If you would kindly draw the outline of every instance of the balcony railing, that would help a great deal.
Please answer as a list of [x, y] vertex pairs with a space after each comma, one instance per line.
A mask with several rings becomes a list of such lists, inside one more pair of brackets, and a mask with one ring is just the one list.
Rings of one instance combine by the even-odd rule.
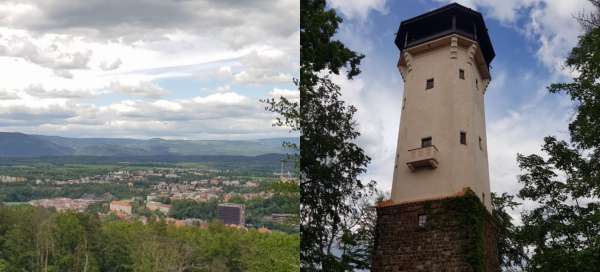
[[409, 158], [406, 164], [413, 171], [414, 171], [420, 168], [429, 168], [434, 169], [438, 167], [438, 159], [437, 161], [438, 149], [433, 145], [409, 150], [408, 149], [409, 154]]

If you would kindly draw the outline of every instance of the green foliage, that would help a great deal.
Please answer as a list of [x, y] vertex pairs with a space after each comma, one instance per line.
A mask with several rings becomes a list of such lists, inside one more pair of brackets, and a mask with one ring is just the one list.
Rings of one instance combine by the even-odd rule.
[[492, 192], [492, 198], [493, 210], [492, 214], [497, 228], [497, 245], [500, 267], [505, 271], [521, 271], [525, 270], [528, 258], [523, 245], [521, 241], [524, 240], [519, 236], [518, 227], [513, 224], [512, 220], [513, 218], [507, 212], [508, 209], [514, 209], [521, 204], [514, 201], [514, 196], [504, 193], [502, 195], [498, 196]]
[[109, 203], [107, 202], [94, 202], [96, 203], [92, 203], [86, 208], [86, 212], [90, 213], [91, 214], [98, 214], [100, 213], [105, 214], [109, 212]]
[[246, 207], [246, 222], [255, 226], [263, 226], [272, 229], [290, 233], [297, 233], [298, 218], [290, 219], [289, 222], [282, 224], [276, 224], [271, 222], [270, 218], [273, 213], [279, 213], [299, 215], [299, 209], [300, 195], [297, 193], [275, 193], [272, 198], [264, 199], [260, 198], [246, 201], [244, 203]]
[[198, 218], [208, 220], [217, 217], [217, 206], [218, 202], [215, 198], [206, 202], [202, 202], [191, 200], [173, 200], [171, 203], [171, 209], [169, 212], [170, 217], [179, 219], [192, 218]]
[[42, 162], [37, 162], [35, 158], [30, 161], [23, 161], [20, 165], [4, 166], [0, 166], [0, 174], [10, 176], [22, 176], [32, 180], [38, 179], [46, 179], [63, 180], [74, 179], [88, 176], [92, 176], [105, 174], [111, 171], [117, 171], [121, 167], [117, 165], [93, 164], [58, 164]]
[[[333, 9], [326, 9], [325, 0], [301, 0], [300, 41], [300, 49], [301, 61], [299, 85], [301, 103], [290, 101], [284, 98], [268, 100], [268, 110], [278, 113], [277, 125], [290, 127], [301, 134], [300, 140], [301, 214], [301, 250], [302, 270], [342, 270], [356, 259], [350, 258], [341, 258], [332, 253], [341, 238], [347, 242], [352, 230], [345, 219], [350, 216], [362, 216], [354, 212], [353, 204], [371, 193], [374, 183], [364, 183], [357, 177], [366, 171], [366, 166], [371, 159], [354, 143], [359, 134], [355, 129], [355, 122], [353, 118], [356, 108], [347, 105], [340, 99], [341, 89], [332, 82], [329, 76], [343, 71], [349, 79], [361, 73], [358, 67], [363, 56], [345, 47], [343, 43], [332, 38], [342, 20]], [[353, 243], [345, 243], [349, 246]]]
[[276, 193], [298, 193], [300, 188], [299, 187], [297, 183], [289, 182], [274, 182], [268, 184], [268, 189]]
[[244, 231], [225, 227], [219, 224], [212, 224], [206, 229], [191, 227], [177, 227], [166, 225], [164, 221], [154, 222], [144, 225], [139, 222], [130, 222], [107, 219], [101, 220], [95, 215], [84, 213], [55, 213], [45, 209], [23, 206], [0, 207], [0, 271], [243, 271], [297, 271], [299, 267], [299, 235], [290, 235], [282, 233], [263, 234], [254, 230]]
[[[297, 221], [286, 224], [274, 224], [270, 219], [272, 213], [299, 214], [299, 205], [300, 197], [298, 193], [276, 192], [271, 198], [259, 198], [251, 200], [245, 200], [239, 197], [233, 198], [228, 202], [245, 204], [246, 214], [246, 222], [257, 227], [266, 227], [270, 229], [283, 231], [289, 233], [297, 233]], [[198, 218], [206, 220], [210, 220], [217, 217], [217, 210], [218, 200], [214, 199], [207, 202], [202, 202], [191, 200], [173, 200], [169, 216], [177, 219], [194, 218]], [[286, 190], [290, 188], [286, 186]]]
[[382, 201], [385, 197], [379, 193], [374, 203], [370, 199], [366, 198], [356, 201], [352, 209], [352, 214], [344, 218], [345, 221], [344, 225], [348, 226], [343, 232], [339, 240], [339, 246], [341, 253], [341, 258], [339, 270], [350, 271], [370, 269], [372, 255], [374, 250], [375, 232], [375, 227], [377, 219], [376, 204]]
[[[179, 165], [213, 169], [225, 169], [229, 172], [247, 176], [257, 175], [262, 176], [280, 171], [281, 161], [289, 157], [285, 154], [266, 154], [257, 156], [133, 156], [70, 156], [23, 158], [10, 158], [0, 157], [0, 175], [50, 178], [61, 179], [67, 179], [104, 172], [109, 169], [135, 169], [165, 167], [175, 167]], [[294, 171], [293, 165], [285, 165], [284, 171]]]
[[600, 55], [596, 52], [600, 52], [600, 27], [597, 27], [580, 38], [578, 46], [572, 49], [571, 55], [567, 58], [566, 64], [580, 73], [578, 77], [574, 78], [574, 82], [570, 83], [565, 83], [553, 84], [548, 88], [552, 93], [564, 92], [569, 95], [576, 104], [576, 117], [569, 125], [569, 129], [572, 141], [579, 149], [592, 149], [600, 146], [600, 104], [600, 84], [598, 80], [600, 77]]
[[[521, 270], [511, 270], [522, 263], [516, 263], [517, 260], [521, 261], [526, 257], [520, 243], [515, 243], [516, 239], [513, 235], [514, 227], [511, 222], [511, 217], [505, 212], [506, 208], [511, 208], [518, 204], [512, 201], [512, 197], [506, 194], [499, 197], [492, 195], [495, 206], [490, 218], [490, 215], [481, 201], [472, 190], [467, 190], [463, 196], [444, 199], [441, 203], [441, 209], [436, 209], [432, 207], [431, 203], [425, 203], [424, 208], [425, 212], [428, 216], [429, 223], [424, 228], [445, 228], [452, 227], [456, 223], [459, 227], [461, 236], [466, 242], [462, 249], [467, 262], [473, 271], [486, 271], [485, 238], [486, 219], [491, 218], [494, 222], [499, 231], [498, 236], [498, 252], [501, 257], [500, 262], [504, 271], [523, 271]], [[510, 248], [515, 245], [518, 248]]]
[[478, 272], [485, 271], [484, 237], [485, 220], [487, 215], [487, 212], [480, 200], [471, 190], [468, 190], [464, 196], [446, 199], [443, 205], [455, 215], [459, 222], [463, 232], [462, 235], [468, 240], [464, 249], [463, 249], [466, 255], [466, 260], [470, 265], [473, 271]]
[[559, 141], [552, 137], [546, 137], [543, 149], [550, 157], [545, 159], [538, 155], [518, 156], [519, 165], [523, 172], [519, 177], [519, 181], [522, 185], [518, 195], [525, 200], [535, 201], [539, 206], [522, 213], [523, 225], [519, 231], [525, 245], [533, 249], [528, 266], [532, 271], [593, 271], [592, 267], [600, 267], [600, 227], [600, 185], [598, 171], [600, 163], [600, 148], [595, 147], [588, 157], [581, 151], [563, 141]]
[[[516, 233], [524, 247], [530, 250], [526, 271], [596, 271], [600, 265], [600, 109], [600, 45], [600, 27], [588, 24], [588, 31], [580, 38], [577, 46], [573, 48], [566, 64], [577, 71], [579, 75], [570, 83], [552, 84], [549, 88], [550, 92], [567, 94], [576, 104], [576, 116], [569, 125], [571, 139], [570, 143], [546, 136], [542, 149], [547, 156], [534, 155], [519, 155], [517, 159], [522, 172], [518, 179], [522, 186], [518, 195], [523, 200], [536, 202], [536, 206], [522, 213], [523, 226], [517, 229]], [[596, 0], [596, 14], [600, 14], [600, 6]]]
[[430, 203], [425, 204], [424, 209], [431, 223], [428, 223], [425, 228], [444, 228], [451, 227], [455, 221], [461, 231], [460, 235], [466, 242], [462, 249], [466, 257], [467, 262], [474, 272], [485, 271], [485, 252], [484, 245], [485, 223], [486, 219], [489, 215], [485, 207], [472, 190], [467, 190], [463, 196], [448, 198], [441, 201], [441, 209], [434, 209]]
[[92, 195], [101, 196], [108, 193], [119, 199], [130, 198], [136, 196], [142, 196], [149, 193], [151, 189], [150, 184], [135, 184], [134, 188], [129, 188], [127, 184], [119, 183], [111, 183], [109, 184], [75, 184], [60, 186], [43, 184], [39, 185], [25, 184], [3, 185], [0, 189], [0, 201], [9, 202], [26, 202], [35, 199], [62, 197], [76, 198], [80, 198], [85, 195]]

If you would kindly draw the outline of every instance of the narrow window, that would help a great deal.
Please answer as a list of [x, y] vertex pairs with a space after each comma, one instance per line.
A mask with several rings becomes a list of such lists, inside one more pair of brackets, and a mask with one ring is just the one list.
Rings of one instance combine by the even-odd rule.
[[432, 137], [425, 137], [427, 138], [422, 138], [421, 141], [421, 147], [427, 147], [432, 146]]
[[406, 102], [406, 97], [403, 98], [402, 106], [402, 110], [404, 110]]
[[434, 86], [434, 79], [432, 78], [428, 79], [427, 78], [426, 85], [426, 89], [432, 89]]
[[482, 203], [485, 204], [485, 193], [482, 192]]
[[418, 216], [418, 226], [421, 227], [425, 227], [427, 222], [427, 215], [423, 214], [419, 215]]
[[482, 139], [483, 138], [479, 137], [479, 146], [480, 150], [483, 150]]
[[461, 79], [465, 79], [464, 71], [463, 69], [459, 69], [459, 78]]
[[460, 144], [466, 145], [467, 144], [466, 141], [466, 132], [461, 131], [460, 134]]
[[476, 81], [476, 89], [479, 90], [478, 79], [476, 79], [475, 83]]

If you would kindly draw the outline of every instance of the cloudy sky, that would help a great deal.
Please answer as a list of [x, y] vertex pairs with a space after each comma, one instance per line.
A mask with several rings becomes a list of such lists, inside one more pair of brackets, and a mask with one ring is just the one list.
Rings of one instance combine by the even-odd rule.
[[[572, 71], [564, 67], [564, 59], [575, 44], [581, 29], [573, 17], [591, 6], [586, 0], [561, 1], [541, 0], [468, 0], [457, 2], [482, 12], [497, 55], [492, 64], [492, 81], [485, 96], [491, 187], [494, 192], [516, 192], [519, 187], [516, 181], [519, 170], [516, 164], [516, 153], [538, 153], [544, 136], [553, 135], [564, 139], [568, 138], [567, 124], [572, 116], [573, 106], [567, 97], [548, 93], [546, 87], [551, 83], [570, 80]], [[366, 55], [361, 67], [364, 72], [354, 80], [336, 79], [343, 87], [345, 99], [358, 107], [357, 119], [362, 136], [359, 141], [373, 160], [365, 179], [376, 179], [381, 190], [390, 191], [404, 82], [396, 68], [399, 53], [392, 41], [401, 21], [447, 4], [444, 0], [397, 1], [375, 0], [331, 0], [330, 5], [336, 8], [345, 20], [337, 37], [353, 49]]]
[[299, 0], [218, 1], [198, 0], [99, 0], [77, 1], [47, 0], [4, 0], [0, 5], [0, 131], [16, 131], [29, 133], [81, 137], [114, 137], [200, 139], [247, 139], [289, 136], [288, 131], [271, 127], [273, 115], [266, 113], [259, 99], [284, 96], [298, 99], [291, 79], [298, 76], [299, 54]]

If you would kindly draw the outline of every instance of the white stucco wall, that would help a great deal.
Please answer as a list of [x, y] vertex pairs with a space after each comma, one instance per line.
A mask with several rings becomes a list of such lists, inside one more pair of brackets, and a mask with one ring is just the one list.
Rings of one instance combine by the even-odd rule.
[[[491, 211], [484, 104], [485, 89], [489, 80], [489, 72], [476, 42], [456, 35], [450, 35], [437, 40], [406, 49], [402, 53], [398, 66], [404, 77], [404, 103], [400, 123], [392, 190], [392, 202], [399, 203], [453, 196], [469, 187], [483, 200], [486, 207]], [[405, 163], [409, 160], [408, 150], [420, 147], [423, 137], [432, 137], [432, 141], [438, 150], [438, 167], [434, 169], [422, 169], [412, 172]], [[460, 144], [460, 131], [466, 132], [467, 145]], [[426, 90], [426, 81], [430, 78], [434, 78], [434, 88]], [[459, 69], [465, 70], [465, 79], [459, 79]], [[482, 140], [482, 150], [479, 145], [479, 136]], [[397, 105], [402, 106], [402, 100]]]

